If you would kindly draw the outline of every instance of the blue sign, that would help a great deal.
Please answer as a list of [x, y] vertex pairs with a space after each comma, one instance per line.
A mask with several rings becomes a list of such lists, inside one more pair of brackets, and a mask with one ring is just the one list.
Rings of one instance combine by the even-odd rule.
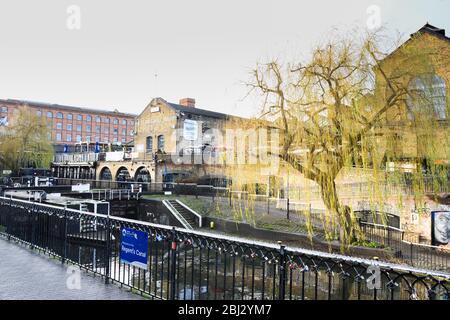
[[120, 261], [121, 263], [125, 263], [134, 266], [145, 269], [147, 268], [148, 252], [148, 233], [142, 231], [129, 228], [121, 228], [121, 238]]
[[64, 146], [64, 153], [68, 153], [68, 146], [66, 143]]
[[95, 144], [95, 153], [99, 153], [100, 152], [100, 148], [98, 140]]

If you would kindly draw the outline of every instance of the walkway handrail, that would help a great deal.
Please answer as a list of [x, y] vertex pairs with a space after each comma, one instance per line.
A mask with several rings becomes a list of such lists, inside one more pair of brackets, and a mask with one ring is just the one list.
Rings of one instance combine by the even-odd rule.
[[169, 201], [165, 200], [161, 201], [172, 214], [187, 230], [191, 230], [193, 229], [190, 225], [178, 211], [171, 205]]
[[176, 199], [176, 202], [187, 210], [193, 214], [198, 218], [199, 222], [199, 226], [201, 229], [202, 225], [202, 219], [203, 219], [201, 215], [196, 212], [182, 202], [180, 200]]

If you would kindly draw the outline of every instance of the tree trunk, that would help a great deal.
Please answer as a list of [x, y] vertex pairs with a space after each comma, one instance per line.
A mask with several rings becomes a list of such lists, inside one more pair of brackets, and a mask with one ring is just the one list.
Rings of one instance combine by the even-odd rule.
[[354, 230], [352, 222], [352, 218], [351, 209], [347, 206], [343, 206], [340, 204], [334, 179], [334, 177], [327, 175], [322, 175], [318, 181], [320, 188], [323, 201], [328, 210], [331, 215], [335, 215], [338, 219], [339, 229], [339, 236], [341, 244], [341, 250], [345, 249], [354, 239]]

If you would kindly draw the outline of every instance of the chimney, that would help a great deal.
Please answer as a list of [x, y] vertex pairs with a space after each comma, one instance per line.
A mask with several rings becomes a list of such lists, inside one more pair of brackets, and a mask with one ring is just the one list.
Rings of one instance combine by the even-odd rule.
[[181, 100], [180, 98], [179, 104], [186, 107], [190, 107], [195, 108], [195, 99], [191, 98], [182, 98]]

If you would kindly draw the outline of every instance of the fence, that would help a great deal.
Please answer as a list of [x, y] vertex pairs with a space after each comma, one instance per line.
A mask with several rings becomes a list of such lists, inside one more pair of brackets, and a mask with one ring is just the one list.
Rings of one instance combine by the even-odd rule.
[[375, 242], [393, 251], [394, 257], [412, 266], [416, 267], [425, 268], [431, 270], [438, 270], [450, 273], [450, 249], [441, 247], [414, 243], [404, 240], [404, 231], [400, 229], [382, 225], [363, 222], [360, 222], [361, 229], [367, 240]]
[[[105, 280], [129, 287], [149, 297], [157, 299], [227, 299], [246, 300], [250, 299], [275, 300], [364, 299], [387, 300], [420, 299], [449, 300], [450, 275], [373, 261], [294, 248], [193, 231], [103, 215], [67, 209], [36, 203], [0, 197], [0, 223], [3, 236], [20, 241], [61, 259], [62, 263], [72, 263], [103, 276]], [[125, 227], [137, 229], [149, 233], [147, 269], [141, 269], [120, 262], [119, 253], [121, 229]]]

